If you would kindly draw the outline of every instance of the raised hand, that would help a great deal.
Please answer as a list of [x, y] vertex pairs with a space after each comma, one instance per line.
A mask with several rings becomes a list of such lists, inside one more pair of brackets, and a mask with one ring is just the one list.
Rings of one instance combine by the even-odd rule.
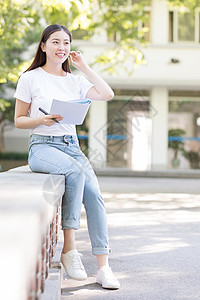
[[69, 54], [69, 58], [72, 65], [74, 67], [79, 70], [83, 70], [81, 69], [83, 68], [87, 65], [80, 51], [71, 51]]

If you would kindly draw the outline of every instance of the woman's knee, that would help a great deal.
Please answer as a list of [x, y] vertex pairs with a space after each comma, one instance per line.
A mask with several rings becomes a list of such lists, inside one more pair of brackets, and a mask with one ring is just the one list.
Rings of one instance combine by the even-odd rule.
[[74, 178], [76, 180], [81, 180], [81, 179], [85, 180], [85, 171], [81, 164], [80, 163], [75, 161], [75, 162], [72, 163], [70, 167], [68, 165], [67, 167], [64, 171], [66, 178], [66, 179], [70, 177], [70, 178]]

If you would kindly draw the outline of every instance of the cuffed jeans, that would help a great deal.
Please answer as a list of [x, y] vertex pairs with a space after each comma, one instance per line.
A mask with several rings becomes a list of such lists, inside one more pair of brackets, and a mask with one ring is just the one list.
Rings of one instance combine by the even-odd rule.
[[109, 253], [107, 224], [105, 207], [103, 198], [101, 195], [97, 178], [87, 158], [81, 150], [76, 136], [71, 136], [67, 135], [63, 136], [46, 136], [33, 134], [30, 139], [29, 154], [28, 164], [33, 172], [38, 172], [54, 174], [61, 174], [65, 175], [65, 192], [62, 201], [62, 229], [78, 229], [80, 225], [81, 207], [83, 202], [86, 211], [87, 221], [89, 234], [92, 246], [92, 253], [95, 255]]

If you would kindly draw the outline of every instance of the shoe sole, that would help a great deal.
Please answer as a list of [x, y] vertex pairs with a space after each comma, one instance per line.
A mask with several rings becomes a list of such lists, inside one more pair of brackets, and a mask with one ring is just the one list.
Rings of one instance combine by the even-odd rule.
[[83, 281], [87, 279], [87, 277], [83, 279], [84, 278], [75, 278], [71, 276], [66, 272], [67, 276], [71, 279], [78, 281]]
[[101, 281], [95, 281], [103, 287], [101, 288], [112, 290], [116, 290], [120, 288], [120, 287], [104, 286], [103, 286]]

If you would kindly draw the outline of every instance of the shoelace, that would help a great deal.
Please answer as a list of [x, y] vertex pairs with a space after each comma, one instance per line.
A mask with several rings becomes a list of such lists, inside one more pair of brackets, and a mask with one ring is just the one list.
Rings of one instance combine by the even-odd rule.
[[81, 253], [77, 253], [72, 255], [71, 256], [70, 254], [68, 258], [71, 264], [72, 264], [72, 268], [75, 269], [83, 269], [84, 271], [84, 268], [80, 258], [81, 255], [82, 257], [82, 254]]
[[105, 273], [107, 278], [109, 279], [116, 280], [112, 271], [110, 267], [106, 267], [105, 269], [104, 267], [104, 271]]

